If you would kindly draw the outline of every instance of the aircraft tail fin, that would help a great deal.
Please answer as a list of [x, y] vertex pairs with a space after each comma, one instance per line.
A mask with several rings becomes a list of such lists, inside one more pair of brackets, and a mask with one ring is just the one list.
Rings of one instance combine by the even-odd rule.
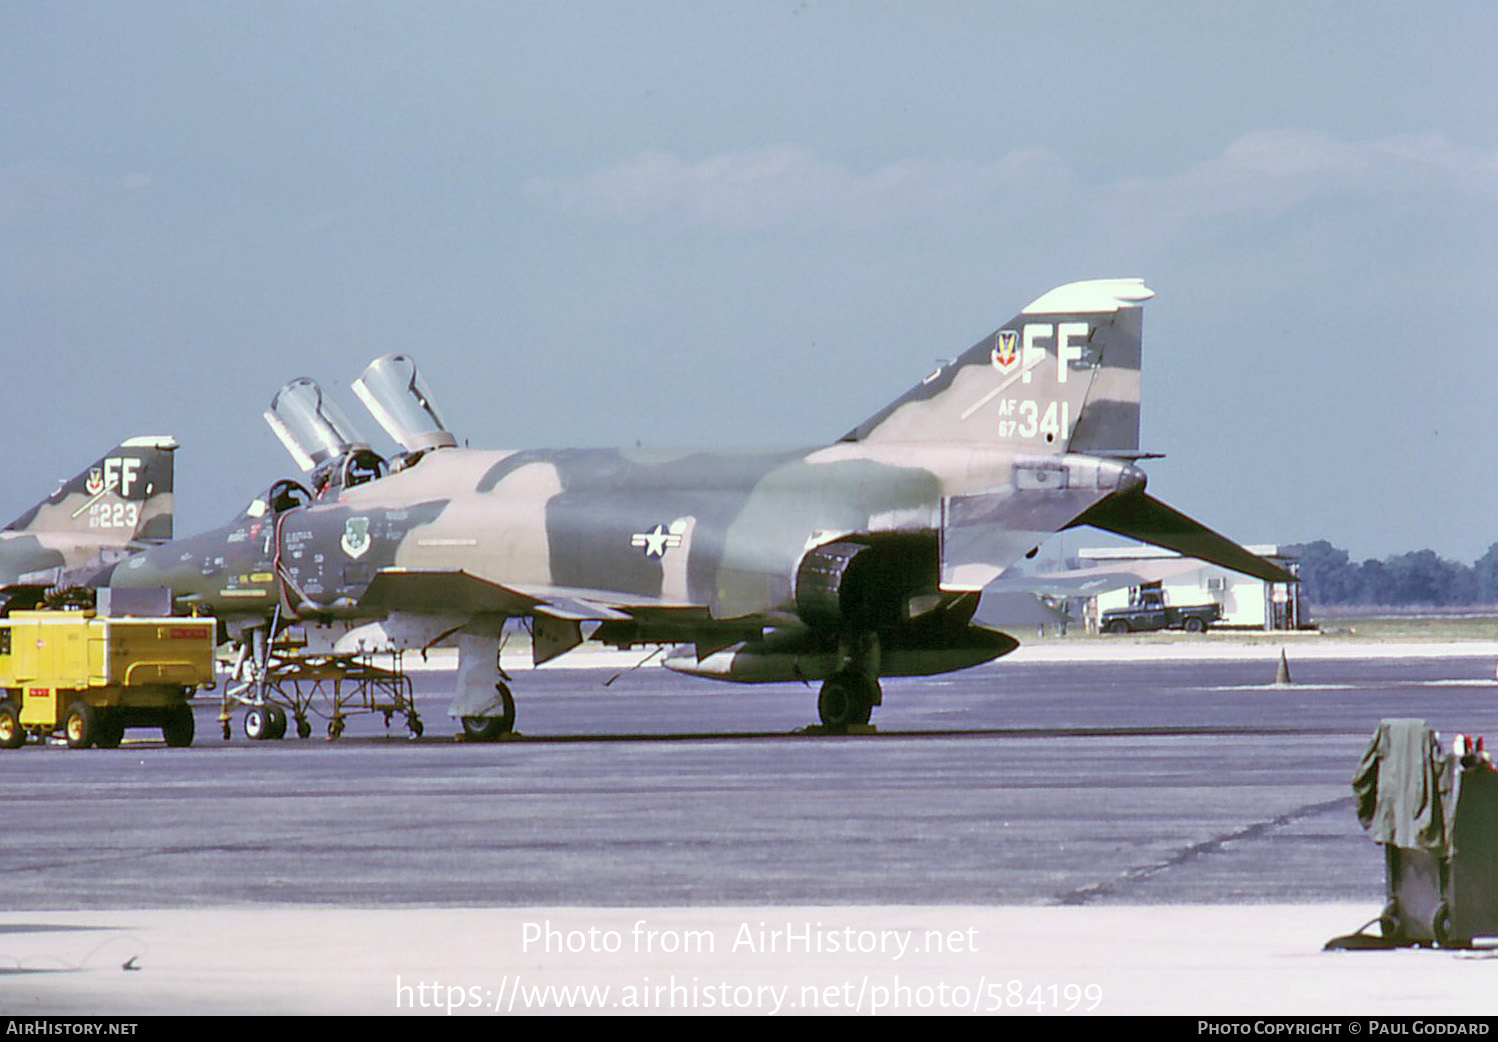
[[87, 534], [111, 543], [153, 542], [171, 540], [173, 533], [173, 501], [174, 453], [179, 444], [170, 436], [142, 436], [125, 440], [58, 487], [58, 489], [5, 527], [6, 532]]
[[952, 362], [943, 364], [912, 389], [843, 436], [845, 441], [943, 442], [1009, 446], [1024, 452], [1046, 455], [1072, 452], [1138, 457], [1142, 304], [1154, 295], [1139, 278], [1073, 282], [1050, 291]]

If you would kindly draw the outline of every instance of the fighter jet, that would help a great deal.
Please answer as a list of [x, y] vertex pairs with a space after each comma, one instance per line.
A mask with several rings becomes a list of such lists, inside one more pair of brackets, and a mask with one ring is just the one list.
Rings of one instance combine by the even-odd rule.
[[173, 534], [173, 488], [175, 440], [169, 436], [133, 437], [119, 444], [0, 531], [0, 596], [10, 608], [40, 604], [45, 594], [84, 580], [91, 574], [141, 548], [170, 540]]
[[455, 642], [459, 649], [457, 693], [450, 710], [473, 739], [490, 739], [514, 727], [514, 700], [496, 657], [504, 621], [526, 619], [537, 666], [591, 639], [622, 648], [670, 644], [664, 665], [691, 675], [738, 682], [821, 681], [817, 705], [822, 726], [835, 732], [866, 722], [882, 698], [880, 678], [942, 673], [993, 660], [1018, 646], [1012, 635], [971, 622], [983, 588], [1057, 531], [1086, 523], [1277, 582], [1294, 577], [1145, 493], [1139, 440], [1142, 305], [1154, 295], [1139, 279], [1106, 279], [1059, 286], [832, 443], [809, 448], [734, 451], [586, 450], [479, 451], [457, 447], [408, 358], [389, 356], [366, 369], [355, 390], [404, 450], [386, 466], [309, 379], [283, 387], [267, 417], [312, 476], [313, 489], [283, 479], [223, 529], [134, 556], [102, 579], [114, 587], [170, 587], [181, 606], [218, 615], [242, 644], [288, 623], [380, 622], [390, 641], [408, 649]]

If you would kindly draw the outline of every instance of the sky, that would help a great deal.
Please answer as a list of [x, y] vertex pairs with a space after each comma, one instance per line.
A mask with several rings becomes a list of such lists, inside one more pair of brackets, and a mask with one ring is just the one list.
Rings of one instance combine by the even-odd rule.
[[178, 534], [219, 525], [272, 480], [296, 471], [259, 415], [286, 380], [316, 378], [381, 449], [390, 447], [347, 390], [366, 362], [391, 351], [413, 355], [456, 436], [475, 447], [816, 445], [833, 440], [1054, 286], [1079, 279], [1142, 276], [1157, 295], [1145, 308], [1143, 440], [1152, 493], [1246, 544], [1327, 539], [1361, 559], [1427, 548], [1468, 563], [1498, 540], [1498, 429], [1491, 400], [1498, 373], [1487, 317], [1498, 298], [1498, 4], [1386, 2], [636, 2], [0, 3], [0, 343], [9, 431], [0, 512], [10, 519], [125, 436], [176, 435]]

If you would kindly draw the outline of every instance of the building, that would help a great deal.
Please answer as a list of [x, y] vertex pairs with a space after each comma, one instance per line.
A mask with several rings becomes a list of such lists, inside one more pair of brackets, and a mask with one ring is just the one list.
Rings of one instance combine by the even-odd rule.
[[[1083, 549], [1076, 554], [1080, 567], [1049, 576], [1071, 580], [1096, 580], [1103, 589], [1092, 596], [1071, 598], [1072, 613], [1083, 618], [1089, 631], [1096, 631], [1103, 612], [1116, 608], [1127, 608], [1136, 592], [1143, 586], [1158, 585], [1170, 605], [1181, 606], [1217, 603], [1223, 612], [1218, 627], [1268, 631], [1311, 628], [1297, 583], [1271, 583], [1160, 548], [1139, 546]], [[1299, 560], [1275, 545], [1248, 546], [1248, 550], [1271, 561], [1297, 575]]]

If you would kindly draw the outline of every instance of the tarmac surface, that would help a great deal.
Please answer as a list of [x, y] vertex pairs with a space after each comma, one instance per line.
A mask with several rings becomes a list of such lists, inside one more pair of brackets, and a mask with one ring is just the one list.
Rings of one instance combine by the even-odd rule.
[[[482, 745], [454, 742], [441, 668], [414, 674], [425, 737], [409, 741], [400, 717], [354, 716], [342, 738], [256, 742], [218, 736], [216, 702], [200, 701], [196, 746], [169, 750], [142, 730], [119, 750], [78, 752], [36, 745], [0, 755], [0, 780], [13, 795], [0, 860], [11, 910], [0, 922], [0, 1013], [331, 1012], [392, 1013], [610, 1011], [1097, 1013], [1498, 1014], [1491, 949], [1321, 953], [1321, 943], [1374, 917], [1383, 903], [1383, 857], [1355, 823], [1349, 779], [1379, 719], [1418, 716], [1444, 732], [1498, 734], [1498, 644], [1410, 645], [1288, 644], [1292, 685], [1274, 685], [1280, 647], [1212, 641], [1039, 643], [993, 665], [934, 679], [886, 681], [875, 734], [837, 737], [796, 733], [814, 720], [815, 691], [796, 684], [737, 688], [654, 670], [545, 669], [515, 673], [521, 740]], [[577, 658], [612, 668], [640, 658]]]

